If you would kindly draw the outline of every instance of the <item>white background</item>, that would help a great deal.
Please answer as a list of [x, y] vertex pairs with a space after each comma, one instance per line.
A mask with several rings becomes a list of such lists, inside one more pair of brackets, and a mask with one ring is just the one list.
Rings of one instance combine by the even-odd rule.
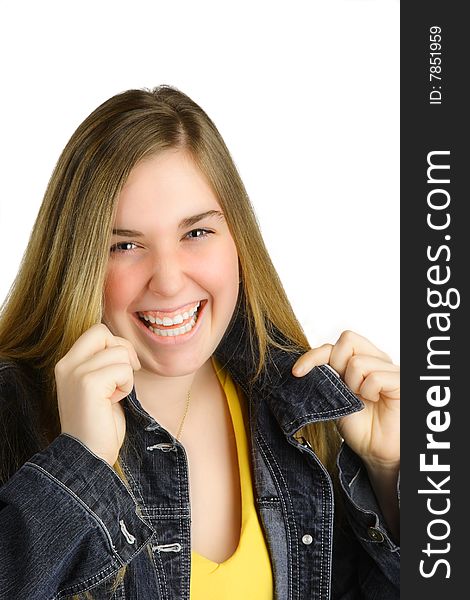
[[229, 147], [255, 207], [267, 246], [297, 315], [312, 345], [335, 341], [343, 329], [353, 329], [399, 360], [399, 0], [211, 1], [161, 1], [83, 0], [79, 2], [19, 0], [0, 6], [2, 71], [0, 223], [1, 227], [0, 302], [4, 299], [14, 278], [48, 180], [63, 147], [80, 122], [106, 98], [130, 88], [150, 88], [162, 83], [174, 85], [192, 97], [213, 119]]

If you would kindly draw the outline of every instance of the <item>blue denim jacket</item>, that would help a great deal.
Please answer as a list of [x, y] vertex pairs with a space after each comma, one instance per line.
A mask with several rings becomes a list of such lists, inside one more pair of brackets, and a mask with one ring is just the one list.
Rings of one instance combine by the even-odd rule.
[[[8, 424], [14, 411], [21, 411], [22, 418], [14, 433], [22, 442], [17, 449], [17, 464], [11, 467], [13, 474], [0, 489], [0, 600], [47, 600], [67, 598], [89, 591], [94, 599], [189, 600], [191, 555], [188, 465], [184, 447], [143, 409], [133, 391], [123, 402], [127, 424], [126, 438], [120, 456], [131, 489], [127, 488], [112, 468], [71, 435], [61, 434], [49, 445], [42, 444], [38, 424], [36, 389], [20, 368], [12, 363], [0, 363], [0, 459], [14, 455]], [[269, 354], [266, 370], [254, 385], [247, 385], [252, 371], [245, 323], [238, 316], [217, 349], [216, 356], [245, 392], [249, 414], [255, 500], [272, 562], [276, 600], [320, 600], [399, 599], [399, 549], [392, 541], [360, 459], [343, 443], [338, 459], [344, 518], [340, 522], [335, 519], [332, 481], [306, 441], [293, 436], [307, 423], [332, 419], [360, 410], [364, 405], [326, 364], [316, 368], [301, 379], [289, 374], [296, 356], [276, 349]], [[116, 573], [126, 564], [128, 569], [122, 583], [113, 591]]]

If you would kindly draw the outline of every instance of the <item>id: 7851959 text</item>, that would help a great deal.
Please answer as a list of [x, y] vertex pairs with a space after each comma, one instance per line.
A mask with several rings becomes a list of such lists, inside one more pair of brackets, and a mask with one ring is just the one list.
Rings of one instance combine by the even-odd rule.
[[442, 32], [440, 26], [433, 25], [429, 29], [429, 81], [431, 85], [429, 96], [429, 104], [441, 104], [442, 100], [442, 47], [441, 43], [442, 39]]

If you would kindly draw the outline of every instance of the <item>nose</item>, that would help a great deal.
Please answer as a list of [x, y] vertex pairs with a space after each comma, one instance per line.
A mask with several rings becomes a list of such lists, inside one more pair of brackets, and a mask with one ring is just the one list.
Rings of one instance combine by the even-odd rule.
[[183, 266], [177, 256], [173, 254], [171, 255], [161, 256], [157, 259], [153, 261], [148, 284], [150, 291], [157, 295], [172, 297], [179, 296], [179, 293], [183, 287], [186, 277]]

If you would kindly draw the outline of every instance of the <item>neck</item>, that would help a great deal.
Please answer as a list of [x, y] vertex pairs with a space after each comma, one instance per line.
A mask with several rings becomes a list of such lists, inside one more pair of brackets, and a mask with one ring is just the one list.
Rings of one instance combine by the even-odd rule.
[[143, 369], [135, 373], [135, 387], [137, 397], [143, 408], [164, 427], [172, 433], [176, 434], [186, 406], [188, 390], [191, 390], [191, 400], [190, 413], [196, 400], [200, 397], [206, 397], [205, 391], [216, 376], [210, 357], [196, 372], [181, 376], [171, 377], [165, 377]]

